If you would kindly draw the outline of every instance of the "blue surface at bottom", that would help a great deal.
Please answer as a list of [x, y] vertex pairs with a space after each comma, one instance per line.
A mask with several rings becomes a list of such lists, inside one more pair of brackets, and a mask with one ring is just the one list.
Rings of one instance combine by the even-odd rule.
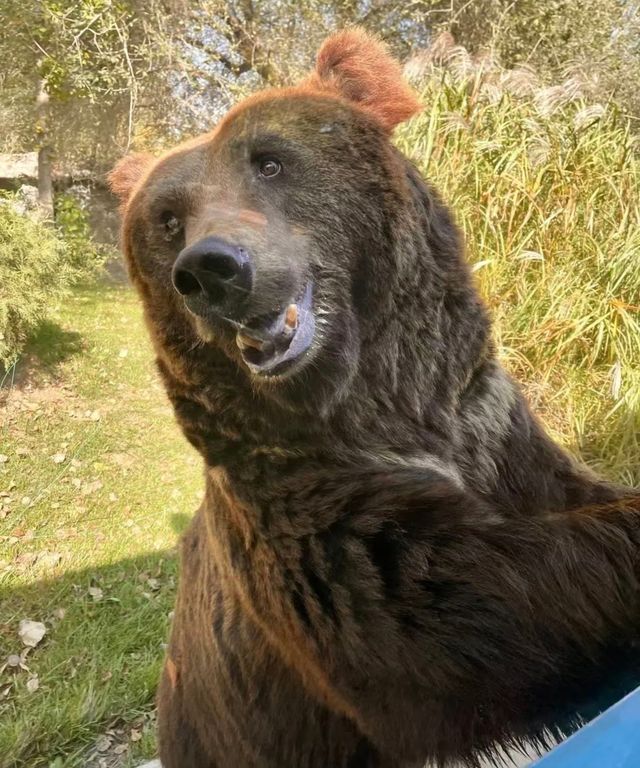
[[640, 688], [638, 688], [584, 727], [532, 766], [532, 768], [640, 768]]

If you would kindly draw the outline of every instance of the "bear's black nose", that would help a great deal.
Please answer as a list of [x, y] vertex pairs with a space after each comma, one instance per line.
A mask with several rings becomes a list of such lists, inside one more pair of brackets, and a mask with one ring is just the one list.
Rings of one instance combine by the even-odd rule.
[[211, 235], [187, 247], [178, 255], [172, 270], [172, 281], [176, 290], [185, 297], [203, 300], [215, 311], [226, 312], [232, 311], [245, 302], [251, 290], [253, 278], [251, 261], [248, 252], [243, 248]]

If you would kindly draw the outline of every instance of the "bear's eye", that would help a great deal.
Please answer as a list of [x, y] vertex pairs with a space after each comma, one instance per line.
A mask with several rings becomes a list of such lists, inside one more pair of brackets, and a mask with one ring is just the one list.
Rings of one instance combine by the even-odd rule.
[[282, 165], [279, 160], [272, 157], [261, 158], [259, 165], [259, 171], [260, 175], [266, 178], [270, 178], [279, 174], [282, 169]]
[[183, 226], [182, 222], [178, 218], [177, 216], [170, 211], [166, 211], [161, 214], [161, 219], [164, 229], [164, 240], [171, 241], [182, 232]]

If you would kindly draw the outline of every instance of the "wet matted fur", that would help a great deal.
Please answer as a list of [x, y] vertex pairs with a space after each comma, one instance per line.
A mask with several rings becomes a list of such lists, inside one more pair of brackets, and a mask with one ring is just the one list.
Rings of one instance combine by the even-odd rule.
[[[471, 279], [456, 223], [438, 195], [388, 140], [392, 128], [419, 108], [384, 47], [363, 33], [349, 30], [326, 41], [313, 74], [299, 87], [262, 92], [234, 108], [215, 130], [159, 157], [133, 155], [120, 162], [111, 181], [123, 204], [123, 246], [132, 279], [140, 294], [164, 384], [184, 433], [205, 459], [206, 495], [182, 544], [180, 586], [168, 656], [159, 694], [159, 744], [164, 768], [298, 768], [475, 764], [485, 754], [570, 727], [640, 680], [637, 648], [640, 496], [595, 478], [550, 440], [495, 357], [488, 316]], [[227, 313], [173, 290], [172, 269], [178, 255], [214, 236], [250, 254], [252, 277]], [[313, 338], [303, 354], [268, 376], [243, 345], [242, 334], [261, 333], [306, 291], [312, 296]]]

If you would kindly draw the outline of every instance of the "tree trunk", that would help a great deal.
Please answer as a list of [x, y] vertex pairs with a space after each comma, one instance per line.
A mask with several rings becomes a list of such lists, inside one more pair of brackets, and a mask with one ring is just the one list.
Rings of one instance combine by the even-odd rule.
[[49, 97], [46, 86], [46, 78], [40, 77], [38, 84], [38, 91], [36, 99], [36, 127], [38, 138], [38, 200], [42, 213], [49, 218], [53, 218], [53, 192], [51, 158], [52, 152], [49, 144], [48, 125]]

